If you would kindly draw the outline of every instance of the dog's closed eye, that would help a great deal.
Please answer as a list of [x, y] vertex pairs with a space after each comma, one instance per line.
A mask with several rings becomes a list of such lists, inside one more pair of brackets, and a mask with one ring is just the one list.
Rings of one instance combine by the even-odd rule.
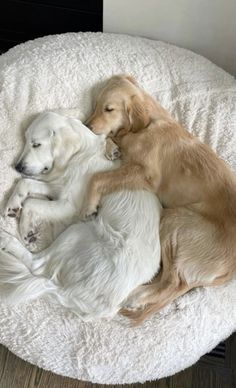
[[41, 144], [39, 143], [33, 143], [32, 146], [33, 148], [37, 148], [41, 146]]
[[106, 112], [110, 112], [114, 111], [114, 108], [112, 108], [108, 106], [106, 107], [105, 107], [104, 111]]

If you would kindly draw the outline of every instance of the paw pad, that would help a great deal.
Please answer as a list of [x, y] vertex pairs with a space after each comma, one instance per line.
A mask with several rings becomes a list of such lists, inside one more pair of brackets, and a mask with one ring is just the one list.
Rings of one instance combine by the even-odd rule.
[[18, 217], [20, 210], [20, 208], [8, 208], [7, 212], [7, 216], [10, 217], [14, 218]]
[[28, 243], [32, 243], [37, 241], [37, 236], [36, 238], [37, 232], [33, 232], [31, 229], [31, 232], [30, 230], [25, 238], [24, 236], [24, 240], [28, 242]]

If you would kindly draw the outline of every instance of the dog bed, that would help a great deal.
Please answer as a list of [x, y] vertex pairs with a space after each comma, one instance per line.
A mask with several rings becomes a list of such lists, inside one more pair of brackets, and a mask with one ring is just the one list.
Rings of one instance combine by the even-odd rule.
[[[236, 170], [236, 83], [234, 78], [207, 60], [191, 52], [162, 42], [122, 35], [95, 33], [72, 33], [42, 38], [17, 46], [0, 57], [0, 139], [1, 154], [0, 181], [2, 208], [4, 208], [4, 199], [18, 175], [12, 166], [22, 147], [24, 129], [36, 114], [40, 111], [76, 107], [76, 114], [80, 117], [90, 114], [94, 85], [116, 73], [132, 73], [147, 91], [160, 100], [165, 107], [192, 132], [209, 145]], [[193, 364], [203, 355], [236, 330], [236, 280], [224, 286], [196, 289], [182, 297], [147, 321], [140, 327], [132, 328], [127, 325], [126, 319], [118, 316], [113, 321], [103, 320], [92, 323], [84, 323], [71, 313], [43, 299], [9, 308], [0, 301], [0, 341], [18, 356], [38, 366], [62, 375], [103, 384], [131, 383], [162, 378], [173, 374]], [[1, 216], [0, 227], [17, 234], [15, 221]]]

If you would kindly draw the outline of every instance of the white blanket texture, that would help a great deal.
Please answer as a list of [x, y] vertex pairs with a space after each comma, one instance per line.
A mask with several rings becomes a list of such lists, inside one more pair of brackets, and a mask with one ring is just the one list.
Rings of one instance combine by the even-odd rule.
[[[39, 112], [61, 108], [76, 108], [77, 117], [88, 116], [92, 107], [92, 97], [98, 83], [117, 73], [132, 73], [142, 86], [162, 103], [186, 128], [212, 147], [236, 171], [236, 83], [234, 78], [205, 59], [189, 51], [162, 42], [122, 35], [95, 33], [71, 33], [41, 38], [18, 46], [0, 56], [0, 153], [1, 157], [0, 176], [0, 194], [3, 208], [5, 199], [14, 182], [19, 176], [12, 166], [23, 147], [23, 134], [26, 127]], [[146, 322], [140, 327], [130, 328], [125, 319], [118, 316], [112, 321], [101, 320], [94, 323], [83, 323], [79, 318], [44, 299], [10, 308], [0, 302], [0, 341], [18, 356], [43, 368], [59, 374], [102, 384], [133, 383], [156, 379], [173, 374], [193, 364], [203, 355], [236, 330], [236, 280], [224, 286], [197, 289], [185, 295]], [[0, 217], [0, 227], [17, 235], [15, 219]]]

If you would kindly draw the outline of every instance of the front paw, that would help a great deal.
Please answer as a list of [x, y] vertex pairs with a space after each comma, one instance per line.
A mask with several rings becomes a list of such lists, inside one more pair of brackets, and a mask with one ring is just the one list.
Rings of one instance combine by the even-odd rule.
[[119, 158], [120, 158], [121, 154], [119, 147], [110, 139], [108, 137], [106, 144], [106, 148], [105, 155], [107, 159], [113, 161]]
[[82, 210], [80, 214], [80, 220], [84, 222], [86, 222], [91, 221], [95, 219], [98, 213], [99, 208], [98, 206], [96, 207], [92, 208], [87, 207]]
[[11, 196], [7, 203], [5, 213], [6, 216], [14, 218], [19, 218], [22, 208], [22, 198], [17, 194]]
[[121, 157], [121, 153], [118, 147], [115, 148], [111, 150], [107, 151], [106, 151], [105, 155], [108, 160], [113, 161], [119, 159]]

